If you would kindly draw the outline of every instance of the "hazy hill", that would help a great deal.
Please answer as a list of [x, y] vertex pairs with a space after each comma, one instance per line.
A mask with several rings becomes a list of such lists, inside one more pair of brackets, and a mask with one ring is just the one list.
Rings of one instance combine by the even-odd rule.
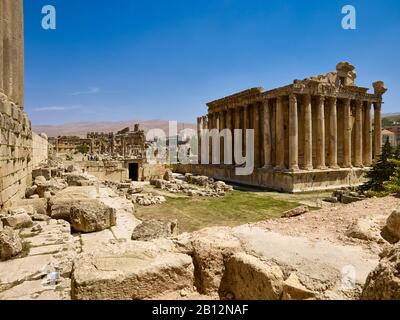
[[[168, 135], [168, 121], [160, 120], [151, 120], [147, 121], [133, 120], [128, 121], [110, 122], [86, 122], [68, 123], [61, 125], [33, 125], [33, 131], [37, 133], [46, 133], [49, 137], [66, 136], [78, 136], [85, 137], [88, 132], [117, 132], [129, 126], [133, 131], [133, 128], [136, 123], [139, 123], [141, 129], [147, 131], [151, 129], [162, 129]], [[178, 131], [184, 128], [188, 128], [196, 130], [196, 125], [189, 123], [178, 123]]]
[[383, 125], [385, 126], [389, 126], [395, 124], [400, 123], [400, 113], [394, 113], [392, 114], [384, 114], [383, 117]]

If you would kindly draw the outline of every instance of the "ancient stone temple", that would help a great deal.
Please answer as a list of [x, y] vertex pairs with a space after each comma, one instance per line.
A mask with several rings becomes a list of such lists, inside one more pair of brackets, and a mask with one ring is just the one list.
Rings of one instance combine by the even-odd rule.
[[[386, 91], [383, 82], [379, 81], [373, 84], [374, 93], [368, 93], [368, 89], [355, 85], [356, 74], [354, 66], [346, 62], [338, 64], [335, 72], [300, 80], [296, 80], [290, 85], [267, 91], [261, 88], [255, 88], [208, 103], [208, 115], [198, 118], [198, 133], [205, 129], [254, 129], [254, 162], [255, 168], [253, 174], [246, 176], [235, 176], [235, 164], [207, 165], [194, 165], [189, 169], [195, 173], [208, 175], [219, 179], [291, 192], [296, 192], [327, 189], [360, 184], [363, 180], [364, 173], [380, 153], [382, 145], [381, 132], [381, 116], [382, 96]], [[224, 140], [221, 135], [221, 163], [225, 163], [226, 152], [223, 146]], [[212, 149], [212, 142], [210, 142], [210, 153]], [[375, 115], [372, 119], [372, 109]]]
[[24, 111], [24, 63], [23, 0], [0, 0], [0, 130], [0, 188], [1, 196], [0, 203], [1, 207], [7, 206], [15, 199], [25, 194], [25, 186], [31, 181], [32, 157], [32, 137], [31, 124], [27, 116]]

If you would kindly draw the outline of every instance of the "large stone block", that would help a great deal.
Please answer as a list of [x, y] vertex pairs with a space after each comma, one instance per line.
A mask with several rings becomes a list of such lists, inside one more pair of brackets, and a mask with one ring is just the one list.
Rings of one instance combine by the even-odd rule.
[[233, 294], [236, 300], [280, 300], [283, 290], [284, 276], [282, 271], [279, 266], [275, 266], [262, 261], [257, 258], [241, 252], [234, 255], [227, 261], [225, 269], [225, 274], [221, 284], [221, 289], [226, 294]]
[[134, 300], [151, 299], [170, 292], [185, 290], [193, 290], [194, 268], [191, 257], [187, 255], [168, 251], [161, 249], [155, 244], [147, 242], [132, 242], [123, 245], [119, 244], [109, 248], [105, 251], [92, 254], [83, 254], [75, 260], [72, 279], [72, 298], [80, 300]]
[[72, 205], [70, 213], [70, 220], [72, 228], [76, 231], [85, 233], [96, 232], [104, 230], [116, 225], [116, 209], [107, 206], [101, 202], [96, 200], [90, 200], [88, 201], [77, 202]]

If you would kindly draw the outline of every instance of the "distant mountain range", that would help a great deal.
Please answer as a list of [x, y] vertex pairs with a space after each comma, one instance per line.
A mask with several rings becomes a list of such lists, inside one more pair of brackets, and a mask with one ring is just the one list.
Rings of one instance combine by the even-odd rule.
[[384, 128], [386, 126], [398, 125], [400, 122], [400, 113], [393, 113], [389, 114], [383, 114], [383, 124]]
[[[128, 127], [132, 129], [136, 123], [140, 124], [140, 128], [146, 132], [151, 129], [161, 129], [168, 134], [168, 121], [160, 120], [148, 120], [144, 121], [138, 120], [128, 120], [130, 121], [108, 122], [84, 122], [68, 123], [61, 125], [33, 125], [33, 131], [37, 133], [46, 133], [49, 137], [66, 136], [76, 136], [85, 137], [88, 132], [116, 132]], [[390, 121], [400, 121], [400, 113], [393, 113], [389, 114], [384, 114], [383, 118]], [[182, 130], [184, 128], [188, 128], [196, 130], [196, 124], [190, 123], [178, 123], [178, 130]]]
[[[33, 131], [39, 134], [42, 133], [46, 133], [49, 137], [68, 136], [73, 136], [86, 137], [87, 132], [116, 132], [128, 127], [133, 130], [135, 124], [140, 124], [140, 129], [146, 132], [151, 129], [162, 129], [168, 136], [169, 134], [168, 126], [169, 127], [168, 121], [160, 120], [149, 120], [145, 121], [137, 120], [128, 120], [130, 121], [108, 122], [84, 122], [68, 123], [61, 125], [33, 125]], [[187, 128], [196, 130], [196, 124], [190, 123], [178, 123], [178, 131]]]

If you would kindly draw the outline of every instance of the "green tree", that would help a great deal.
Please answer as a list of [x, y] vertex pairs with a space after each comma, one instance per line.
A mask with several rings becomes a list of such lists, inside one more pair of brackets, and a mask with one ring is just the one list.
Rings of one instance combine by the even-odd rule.
[[394, 151], [394, 156], [393, 158], [397, 160], [400, 160], [400, 145], [398, 147], [397, 145], [397, 149], [396, 147]]
[[391, 193], [395, 193], [398, 195], [400, 195], [400, 160], [398, 159], [392, 159], [389, 161], [395, 168], [394, 173], [392, 177], [391, 177], [389, 181], [384, 183], [384, 186], [387, 191]]
[[368, 182], [363, 185], [361, 189], [364, 191], [373, 191], [378, 192], [385, 191], [384, 183], [388, 181], [394, 175], [395, 166], [392, 162], [388, 161], [395, 156], [393, 150], [388, 138], [382, 149], [382, 153], [379, 160], [375, 163], [370, 171], [366, 175]]
[[82, 144], [84, 145], [81, 145], [77, 147], [77, 151], [82, 154], [87, 154], [89, 152], [89, 148], [86, 144]]

